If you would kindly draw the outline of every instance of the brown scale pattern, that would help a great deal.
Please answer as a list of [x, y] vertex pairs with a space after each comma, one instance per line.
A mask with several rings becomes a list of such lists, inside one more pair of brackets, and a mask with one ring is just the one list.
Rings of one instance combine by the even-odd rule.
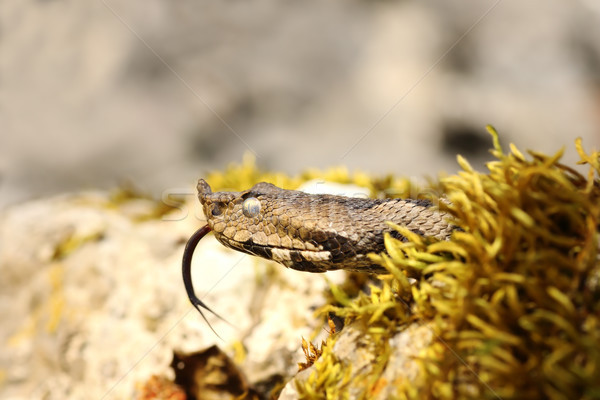
[[[330, 195], [314, 195], [296, 191], [282, 189], [265, 182], [259, 183], [248, 190], [240, 192], [213, 192], [208, 184], [202, 179], [198, 183], [198, 196], [210, 227], [218, 241], [230, 248], [279, 262], [288, 267], [303, 271], [318, 272], [341, 269], [369, 272], [383, 272], [382, 268], [373, 264], [365, 255], [384, 251], [383, 232], [393, 232], [385, 222], [391, 221], [421, 235], [433, 237], [443, 240], [448, 239], [455, 227], [446, 220], [446, 215], [437, 211], [426, 200], [376, 199], [352, 198]], [[260, 201], [260, 211], [255, 217], [247, 217], [242, 210], [244, 201], [252, 196]]]

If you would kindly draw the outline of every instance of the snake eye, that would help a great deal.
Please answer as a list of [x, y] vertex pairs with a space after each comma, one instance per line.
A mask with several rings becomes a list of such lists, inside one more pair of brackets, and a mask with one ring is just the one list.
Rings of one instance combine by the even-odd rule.
[[257, 198], [253, 197], [250, 197], [245, 200], [242, 205], [242, 209], [243, 213], [246, 217], [251, 218], [255, 217], [259, 214], [261, 206], [260, 202]]

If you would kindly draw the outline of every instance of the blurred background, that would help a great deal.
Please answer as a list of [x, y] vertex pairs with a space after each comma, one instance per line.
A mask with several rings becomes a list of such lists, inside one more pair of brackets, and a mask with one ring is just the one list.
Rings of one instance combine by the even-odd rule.
[[64, 0], [3, 0], [1, 6], [0, 69], [0, 207], [31, 198], [80, 189], [110, 188], [126, 180], [158, 197], [163, 190], [192, 183], [207, 172], [241, 160], [245, 153], [254, 154], [260, 167], [294, 173], [309, 167], [341, 165], [374, 173], [391, 173], [419, 178], [457, 170], [456, 153], [464, 154], [479, 169], [489, 157], [490, 140], [484, 125], [493, 124], [499, 131], [504, 143], [514, 142], [519, 148], [553, 152], [566, 145], [568, 162], [577, 160], [572, 139], [581, 136], [587, 149], [600, 145], [600, 3], [596, 1], [531, 0], [524, 2], [485, 0], [365, 1], [268, 1]]

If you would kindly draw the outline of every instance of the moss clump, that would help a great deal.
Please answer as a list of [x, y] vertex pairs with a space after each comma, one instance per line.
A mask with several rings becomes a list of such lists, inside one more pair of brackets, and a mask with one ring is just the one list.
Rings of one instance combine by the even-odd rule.
[[[473, 170], [464, 158], [459, 157], [462, 173], [442, 179], [441, 185], [450, 203], [440, 203], [440, 207], [452, 215], [462, 230], [454, 233], [451, 241], [436, 242], [422, 238], [397, 226], [398, 231], [409, 238], [406, 243], [386, 236], [387, 254], [373, 255], [373, 260], [388, 269], [390, 275], [382, 277], [381, 287], [374, 287], [370, 296], [362, 295], [351, 301], [337, 295], [342, 305], [333, 309], [351, 320], [365, 320], [372, 338], [382, 346], [408, 323], [433, 323], [435, 339], [421, 358], [421, 371], [419, 380], [397, 384], [398, 398], [478, 399], [483, 398], [521, 399], [600, 399], [600, 263], [598, 257], [598, 230], [600, 211], [600, 153], [585, 154], [579, 140], [575, 143], [583, 164], [590, 166], [586, 177], [559, 162], [562, 152], [549, 156], [531, 151], [529, 159], [512, 146], [509, 155], [502, 151], [495, 131], [490, 127], [494, 142], [493, 154], [497, 160], [488, 164], [489, 173], [485, 174]], [[407, 277], [417, 278], [416, 284], [410, 286]], [[327, 357], [333, 346], [328, 346], [321, 357]], [[372, 373], [377, 374], [383, 368], [374, 368]], [[365, 394], [374, 388], [365, 388]]]
[[[327, 398], [368, 397], [379, 392], [386, 383], [381, 377], [388, 361], [390, 340], [412, 323], [432, 326], [435, 339], [421, 356], [419, 378], [409, 381], [394, 380], [397, 398], [479, 399], [484, 398], [520, 399], [600, 399], [600, 272], [598, 230], [600, 214], [600, 153], [585, 154], [580, 141], [575, 142], [582, 162], [590, 168], [585, 176], [560, 163], [562, 152], [550, 156], [533, 152], [527, 157], [512, 145], [508, 154], [501, 149], [495, 130], [488, 128], [495, 141], [492, 153], [496, 160], [489, 163], [487, 173], [476, 172], [461, 156], [458, 161], [464, 171], [442, 179], [439, 185], [450, 203], [440, 202], [440, 207], [451, 214], [460, 228], [449, 241], [428, 240], [397, 227], [409, 240], [403, 243], [386, 235], [386, 254], [373, 255], [373, 261], [387, 268], [391, 274], [377, 277], [382, 281], [372, 286], [369, 294], [362, 293], [351, 300], [339, 287], [332, 287], [337, 305], [323, 308], [322, 313], [334, 311], [351, 323], [365, 327], [364, 335], [373, 345], [373, 367], [360, 377], [360, 392], [352, 383], [352, 365], [335, 353], [336, 336], [328, 338], [312, 368], [308, 379], [295, 382], [302, 398]], [[309, 171], [295, 177], [261, 171], [248, 156], [242, 166], [232, 166], [224, 173], [213, 173], [207, 177], [215, 189], [245, 189], [260, 181], [268, 181], [285, 188], [294, 188], [311, 178], [370, 187], [373, 197], [408, 197], [418, 192], [406, 180], [387, 177], [379, 179], [337, 168], [325, 172]]]
[[216, 171], [210, 173], [206, 178], [214, 191], [225, 190], [245, 190], [260, 182], [265, 181], [285, 189], [296, 189], [303, 183], [314, 179], [345, 184], [355, 184], [369, 189], [372, 197], [385, 198], [410, 197], [421, 190], [405, 178], [396, 178], [390, 175], [380, 177], [376, 177], [360, 172], [351, 173], [344, 167], [334, 167], [324, 171], [309, 169], [296, 176], [289, 176], [283, 173], [276, 173], [263, 170], [257, 167], [253, 156], [245, 154], [242, 164], [231, 164], [224, 172]]
[[[457, 232], [450, 243], [433, 244], [415, 249], [417, 253], [430, 254], [451, 253], [450, 259], [424, 266], [418, 290], [430, 307], [425, 314], [434, 318], [439, 335], [437, 356], [427, 362], [436, 363], [438, 373], [428, 375], [422, 389], [431, 396], [441, 398], [514, 398], [588, 399], [600, 397], [600, 287], [598, 283], [598, 219], [600, 214], [599, 153], [585, 154], [578, 140], [576, 144], [583, 163], [590, 166], [587, 178], [559, 162], [562, 151], [552, 156], [531, 152], [529, 160], [512, 145], [510, 154], [504, 154], [494, 130], [490, 128], [495, 144], [492, 153], [498, 160], [488, 164], [489, 174], [475, 172], [464, 159], [458, 158], [464, 172], [443, 180], [442, 184], [451, 202], [446, 208], [456, 218], [464, 232]], [[443, 285], [432, 285], [435, 280]]]
[[321, 348], [322, 352], [320, 358], [315, 361], [313, 365], [313, 370], [305, 381], [296, 385], [299, 397], [305, 399], [350, 399], [348, 389], [351, 382], [351, 372], [352, 366], [337, 357], [333, 351], [326, 351], [332, 348], [331, 342]]

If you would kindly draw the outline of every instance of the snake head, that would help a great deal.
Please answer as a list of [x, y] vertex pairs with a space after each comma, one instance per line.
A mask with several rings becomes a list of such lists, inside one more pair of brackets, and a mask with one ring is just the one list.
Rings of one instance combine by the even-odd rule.
[[197, 186], [198, 196], [208, 223], [218, 240], [222, 242], [227, 239], [239, 242], [247, 242], [250, 237], [265, 228], [262, 223], [269, 208], [269, 197], [282, 190], [271, 184], [263, 182], [258, 184], [247, 190], [240, 192], [212, 192], [211, 188], [205, 180], [200, 179]]
[[[245, 191], [237, 192], [213, 192], [207, 182], [200, 178], [198, 185], [198, 197], [210, 228], [218, 241], [227, 247], [278, 262], [288, 267], [304, 271], [321, 272], [345, 267], [341, 259], [349, 258], [356, 265], [356, 243], [362, 239], [360, 233], [353, 232], [355, 209], [343, 206], [350, 199], [327, 195], [310, 195], [298, 191], [281, 189], [269, 183], [262, 182]], [[370, 251], [377, 250], [370, 246]]]

